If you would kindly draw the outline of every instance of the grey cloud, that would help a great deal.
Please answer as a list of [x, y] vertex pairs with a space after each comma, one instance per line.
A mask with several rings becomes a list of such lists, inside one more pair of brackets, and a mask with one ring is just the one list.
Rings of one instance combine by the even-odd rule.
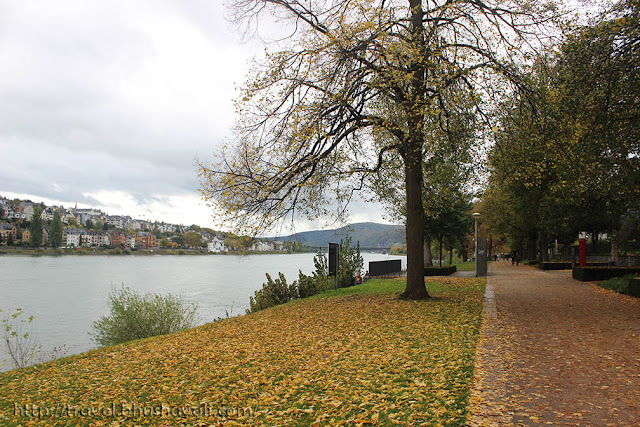
[[[126, 191], [142, 202], [154, 194], [179, 194], [196, 191], [197, 182], [193, 164], [197, 154], [207, 154], [218, 141], [223, 139], [228, 128], [230, 99], [210, 99], [210, 110], [197, 103], [192, 106], [188, 95], [198, 92], [198, 81], [190, 82], [194, 87], [183, 94], [177, 89], [149, 85], [150, 95], [158, 99], [148, 100], [130, 95], [141, 88], [126, 86], [153, 76], [155, 56], [162, 47], [139, 25], [145, 16], [139, 14], [129, 17], [130, 2], [34, 2], [4, 3], [0, 38], [0, 100], [0, 152], [3, 160], [0, 175], [2, 190], [20, 193], [41, 194], [45, 197], [82, 200], [81, 194], [104, 189]], [[148, 13], [164, 8], [164, 13], [180, 13], [181, 3], [154, 2]], [[202, 84], [233, 86], [222, 78], [213, 75]], [[196, 13], [187, 6], [189, 16], [204, 16], [199, 8]], [[209, 17], [213, 17], [218, 6], [209, 8]], [[212, 45], [224, 45], [224, 40], [211, 40]], [[218, 29], [213, 35], [223, 38], [224, 34]], [[205, 8], [205, 2], [197, 2], [196, 7]], [[216, 111], [216, 104], [224, 105], [221, 111]]]
[[[229, 136], [234, 117], [233, 110], [234, 84], [241, 83], [251, 57], [262, 50], [256, 40], [243, 45], [232, 24], [224, 20], [224, 8], [218, 0], [164, 1], [31, 0], [0, 3], [0, 170], [0, 191], [35, 195], [54, 200], [92, 204], [102, 202], [83, 194], [98, 194], [102, 191], [119, 191], [131, 195], [141, 207], [161, 203], [169, 206], [171, 195], [196, 195], [198, 180], [193, 159], [209, 160], [216, 145]], [[282, 26], [267, 22], [267, 33], [276, 33]], [[361, 209], [370, 214], [376, 211], [369, 206]], [[353, 215], [362, 208], [354, 204]]]

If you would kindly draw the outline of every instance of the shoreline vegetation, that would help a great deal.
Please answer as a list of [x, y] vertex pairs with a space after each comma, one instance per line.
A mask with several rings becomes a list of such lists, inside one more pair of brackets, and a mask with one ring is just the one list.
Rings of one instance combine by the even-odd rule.
[[[406, 286], [406, 279], [373, 279], [361, 285], [329, 291], [245, 315], [220, 320], [178, 333], [131, 341], [0, 374], [0, 424], [9, 425], [74, 423], [104, 425], [116, 422], [161, 424], [198, 422], [283, 425], [348, 424], [370, 423], [381, 425], [397, 424], [464, 425], [474, 369], [474, 360], [481, 321], [485, 278], [427, 278], [426, 286], [433, 298], [421, 301], [402, 300], [398, 296]], [[67, 402], [66, 412], [54, 411]]]
[[73, 255], [85, 255], [89, 256], [94, 255], [121, 255], [125, 256], [130, 255], [140, 255], [144, 256], [157, 255], [251, 255], [284, 254], [309, 253], [316, 253], [313, 249], [294, 251], [288, 251], [284, 250], [280, 251], [237, 251], [215, 252], [209, 252], [205, 249], [164, 249], [160, 248], [151, 250], [129, 250], [117, 248], [108, 249], [102, 248], [82, 247], [84, 248], [40, 248], [36, 249], [30, 248], [0, 248], [0, 255], [29, 255], [50, 256]]

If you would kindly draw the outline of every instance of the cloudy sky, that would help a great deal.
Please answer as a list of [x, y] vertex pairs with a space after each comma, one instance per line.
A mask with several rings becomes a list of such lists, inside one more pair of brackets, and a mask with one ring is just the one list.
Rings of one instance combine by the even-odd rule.
[[[141, 218], [213, 227], [209, 210], [198, 198], [194, 158], [208, 159], [216, 146], [229, 137], [234, 118], [232, 101], [255, 57], [265, 49], [258, 40], [243, 43], [237, 29], [225, 19], [226, 11], [222, 0], [146, 1], [92, 0], [26, 1], [0, 0], [0, 195], [69, 206], [97, 207], [111, 214], [127, 214]], [[352, 209], [351, 221], [383, 221], [380, 207], [359, 204]], [[305, 223], [296, 227], [299, 231], [320, 225]]]

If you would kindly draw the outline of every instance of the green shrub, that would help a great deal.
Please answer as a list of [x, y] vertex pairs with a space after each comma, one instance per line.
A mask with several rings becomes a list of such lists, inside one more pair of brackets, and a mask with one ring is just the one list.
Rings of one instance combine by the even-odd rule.
[[538, 264], [538, 268], [542, 270], [568, 270], [572, 268], [572, 264], [571, 261], [553, 261], [551, 262], [543, 262]]
[[637, 277], [630, 279], [628, 283], [628, 294], [640, 298], [640, 277]]
[[630, 294], [629, 286], [630, 282], [635, 276], [633, 274], [620, 277], [614, 277], [598, 283], [600, 287], [611, 290], [618, 293], [625, 294]]
[[284, 274], [280, 272], [279, 277], [274, 281], [268, 273], [266, 274], [267, 282], [263, 284], [262, 289], [255, 291], [254, 296], [250, 298], [250, 309], [247, 310], [247, 313], [259, 311], [276, 305], [283, 304], [293, 299], [297, 298], [297, 284], [295, 281], [291, 284], [287, 284]]
[[577, 267], [573, 270], [572, 277], [577, 280], [584, 281], [603, 281], [615, 277], [619, 277], [632, 274], [640, 274], [640, 267], [593, 267], [587, 266], [585, 267]]
[[356, 284], [356, 276], [361, 273], [364, 264], [363, 259], [360, 253], [360, 246], [358, 241], [355, 248], [351, 246], [351, 238], [348, 234], [344, 240], [340, 240], [339, 253], [338, 287], [342, 288], [352, 286]]
[[315, 273], [311, 276], [304, 275], [300, 270], [299, 273], [299, 278], [297, 283], [298, 297], [301, 298], [306, 298], [333, 289], [333, 280], [329, 277], [325, 275], [318, 275]]
[[123, 285], [120, 289], [112, 289], [109, 296], [110, 315], [101, 317], [98, 321], [93, 322], [93, 339], [100, 346], [112, 345], [136, 339], [144, 338], [172, 333], [193, 327], [196, 321], [197, 305], [193, 304], [188, 304], [180, 297], [169, 294], [164, 295], [149, 293], [141, 294]]
[[246, 310], [247, 314], [262, 310], [277, 305], [282, 304], [294, 299], [305, 298], [324, 292], [333, 288], [333, 280], [327, 276], [328, 269], [327, 260], [321, 250], [314, 257], [315, 270], [311, 277], [304, 274], [299, 269], [299, 279], [291, 284], [286, 284], [286, 279], [282, 273], [279, 273], [279, 278], [274, 281], [267, 273], [267, 283], [263, 284], [262, 288], [254, 293], [254, 297], [250, 297], [250, 308]]
[[19, 307], [15, 312], [0, 319], [0, 346], [9, 357], [9, 360], [0, 360], [0, 367], [9, 362], [15, 368], [23, 368], [32, 364], [37, 363], [37, 357], [41, 351], [41, 347], [36, 336], [33, 334], [32, 325], [35, 316], [25, 317], [24, 311]]
[[[572, 261], [549, 261], [547, 262], [539, 263], [538, 266], [541, 270], [570, 270], [572, 267]], [[605, 262], [588, 262], [586, 266], [603, 267], [607, 267], [609, 263]]]

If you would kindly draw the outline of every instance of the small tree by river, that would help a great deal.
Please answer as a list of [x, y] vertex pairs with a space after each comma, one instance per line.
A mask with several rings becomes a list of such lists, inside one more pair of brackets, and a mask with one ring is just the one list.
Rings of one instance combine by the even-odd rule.
[[193, 327], [197, 318], [197, 305], [185, 302], [182, 297], [169, 294], [165, 295], [150, 293], [141, 294], [123, 285], [121, 288], [114, 288], [109, 295], [110, 315], [102, 317], [93, 323], [93, 339], [99, 346], [107, 346], [138, 339], [178, 332]]

